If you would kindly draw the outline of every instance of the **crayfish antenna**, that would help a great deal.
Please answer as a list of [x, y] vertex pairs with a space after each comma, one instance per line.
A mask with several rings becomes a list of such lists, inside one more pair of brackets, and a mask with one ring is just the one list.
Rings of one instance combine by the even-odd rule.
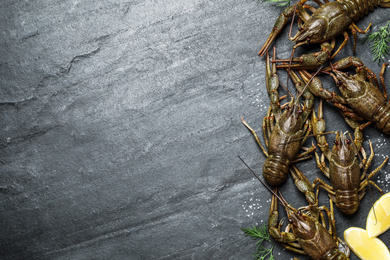
[[311, 77], [302, 90], [299, 94], [297, 98], [298, 100], [300, 97], [304, 92], [308, 86], [317, 74], [322, 70], [323, 67], [323, 63], [319, 68]]
[[332, 72], [334, 69], [334, 67], [332, 61], [329, 61]]
[[279, 82], [282, 87], [286, 90], [291, 98], [293, 98], [293, 95], [292, 94], [285, 85], [281, 82]]
[[300, 138], [293, 139], [285, 143], [281, 143], [280, 145], [288, 144], [294, 142], [298, 140], [301, 140], [308, 137], [312, 137], [321, 135], [334, 134], [337, 132], [335, 131], [328, 131], [330, 132], [326, 132], [315, 134], [310, 134], [306, 136], [298, 137]]
[[251, 168], [239, 155], [237, 155], [238, 157], [251, 172], [263, 185], [264, 186], [274, 195], [275, 195], [284, 207], [288, 207], [288, 204], [284, 198], [283, 199], [277, 194], [273, 191], [271, 187], [264, 182]]
[[293, 23], [294, 21], [297, 8], [297, 3], [294, 8], [294, 10], [290, 26], [289, 31], [288, 37], [291, 38], [292, 33]]
[[278, 190], [279, 194], [279, 197], [278, 198], [281, 202], [284, 207], [288, 207], [289, 205], [289, 204], [283, 196], [281, 192], [279, 191], [281, 190]]
[[[288, 74], [291, 70], [291, 68], [294, 52], [295, 54], [296, 47], [294, 46], [292, 50], [291, 55], [289, 61], [289, 65], [287, 70]], [[287, 81], [286, 86], [288, 88], [289, 77], [287, 77]]]
[[[291, 23], [289, 31], [288, 37], [291, 38], [291, 36], [293, 24], [294, 21], [297, 8], [297, 5], [295, 5], [293, 14]], [[296, 43], [293, 47], [290, 58], [289, 62], [288, 71], [289, 72], [290, 72], [292, 63], [293, 56], [295, 52], [297, 46], [296, 45], [295, 47]], [[288, 88], [289, 77], [287, 77], [287, 81], [286, 86]]]

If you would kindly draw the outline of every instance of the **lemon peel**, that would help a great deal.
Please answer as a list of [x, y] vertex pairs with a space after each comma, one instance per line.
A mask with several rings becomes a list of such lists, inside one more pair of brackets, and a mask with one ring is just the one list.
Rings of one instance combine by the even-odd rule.
[[379, 259], [384, 260], [390, 260], [390, 254], [389, 250], [383, 242], [379, 239], [375, 237], [371, 238], [369, 237], [368, 232], [364, 229], [356, 227], [351, 227], [344, 231], [344, 239], [350, 248], [360, 259], [365, 260], [375, 260]]
[[[389, 229], [390, 227], [390, 193], [386, 193], [378, 199], [370, 210], [368, 215], [366, 224], [366, 228], [368, 235], [370, 238], [375, 237], [383, 233]], [[375, 215], [374, 213], [375, 210]]]

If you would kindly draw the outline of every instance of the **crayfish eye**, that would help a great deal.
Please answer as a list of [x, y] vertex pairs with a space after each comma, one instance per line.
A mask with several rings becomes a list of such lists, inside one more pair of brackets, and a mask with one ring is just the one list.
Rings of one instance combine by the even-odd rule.
[[351, 142], [348, 138], [346, 141], [347, 144], [350, 144]]
[[342, 85], [342, 82], [341, 81], [337, 81], [336, 85], [337, 84], [338, 85]]
[[297, 213], [298, 216], [301, 216], [302, 215], [302, 211], [300, 210], [298, 210]]
[[293, 223], [293, 219], [289, 218], [288, 221], [291, 225]]
[[349, 71], [348, 73], [347, 71], [346, 74], [349, 78], [350, 74]]
[[335, 140], [334, 143], [335, 145], [339, 145], [339, 141], [337, 140]]

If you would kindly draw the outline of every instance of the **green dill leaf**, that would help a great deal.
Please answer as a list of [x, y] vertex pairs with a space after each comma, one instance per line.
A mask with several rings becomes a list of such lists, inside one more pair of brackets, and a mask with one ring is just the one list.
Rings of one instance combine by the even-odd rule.
[[270, 234], [269, 234], [267, 225], [263, 224], [262, 226], [255, 226], [248, 228], [241, 228], [245, 235], [250, 237], [255, 240], [257, 240], [256, 243], [257, 246], [254, 257], [257, 260], [275, 260], [272, 254], [272, 252], [274, 247], [273, 243], [271, 248], [267, 248], [263, 246], [263, 242], [265, 241], [269, 243], [272, 243], [270, 238]]
[[268, 228], [265, 224], [261, 226], [254, 226], [251, 228], [242, 228], [242, 229], [246, 236], [250, 236], [253, 239], [261, 239], [270, 242], [270, 236], [268, 232]]
[[373, 62], [374, 61], [378, 60], [378, 63], [381, 59], [383, 61], [386, 56], [389, 55], [390, 33], [390, 21], [388, 21], [387, 25], [379, 28], [379, 31], [371, 33], [370, 33], [366, 39], [371, 42], [372, 42], [371, 47], [370, 45], [371, 52], [374, 56]]

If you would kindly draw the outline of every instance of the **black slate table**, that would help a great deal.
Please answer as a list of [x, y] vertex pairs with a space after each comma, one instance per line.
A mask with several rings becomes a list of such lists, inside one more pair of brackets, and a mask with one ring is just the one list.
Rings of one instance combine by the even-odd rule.
[[[260, 1], [122, 1], [118, 0], [100, 1], [18, 1], [4, 0], [0, 5], [1, 42], [0, 55], [1, 110], [0, 189], [0, 259], [253, 259], [255, 243], [243, 234], [240, 228], [266, 223], [271, 195], [252, 176], [236, 155], [242, 156], [259, 174], [265, 158], [250, 133], [241, 123], [241, 115], [260, 133], [262, 120], [270, 104], [265, 87], [265, 61], [256, 55], [282, 9]], [[356, 215], [348, 218], [335, 209], [339, 237], [350, 226], [365, 227], [365, 219], [373, 201], [380, 197], [372, 187], [372, 196], [368, 191]], [[389, 138], [370, 125], [364, 135], [373, 142], [375, 154], [371, 169], [375, 169], [389, 153]], [[379, 8], [357, 23], [364, 29], [372, 21], [372, 32], [387, 23], [389, 10]], [[325, 118], [331, 130], [351, 130], [331, 105], [325, 104]], [[294, 207], [304, 206], [305, 202], [290, 178], [280, 188]], [[357, 54], [374, 72], [379, 73], [381, 64], [373, 62], [363, 35], [359, 35]], [[275, 43], [278, 57], [289, 57], [292, 45], [287, 39], [287, 29]], [[312, 182], [317, 176], [326, 179], [316, 167], [313, 159], [297, 165]], [[389, 191], [389, 167], [387, 164], [373, 179], [385, 192]], [[309, 258], [291, 253], [276, 244], [274, 254], [276, 259]], [[338, 57], [352, 55], [352, 40]], [[389, 246], [390, 232], [379, 237]], [[327, 203], [326, 192], [321, 192], [320, 201]], [[324, 80], [328, 88], [334, 89], [334, 82]], [[281, 71], [281, 80], [286, 83], [286, 73]], [[385, 82], [390, 86], [389, 75], [387, 71]]]

